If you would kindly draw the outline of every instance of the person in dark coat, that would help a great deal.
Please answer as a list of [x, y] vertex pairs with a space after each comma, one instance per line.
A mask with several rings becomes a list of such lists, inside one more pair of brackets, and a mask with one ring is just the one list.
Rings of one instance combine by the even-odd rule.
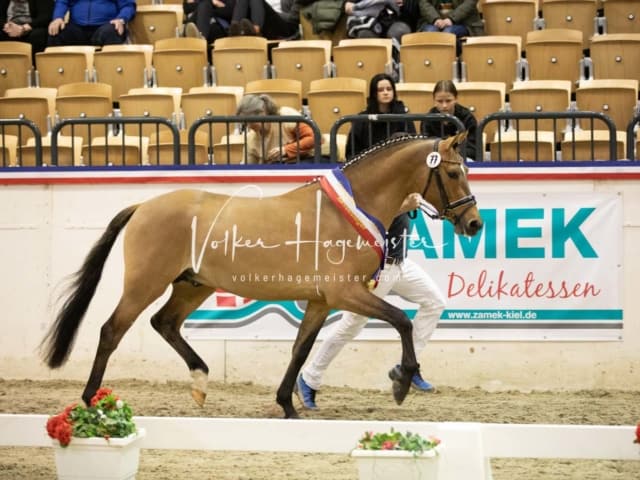
[[[440, 113], [452, 115], [461, 120], [467, 132], [467, 137], [465, 143], [464, 154], [468, 160], [474, 160], [476, 155], [477, 120], [469, 109], [459, 104], [457, 100], [458, 93], [454, 83], [450, 80], [441, 80], [436, 83], [433, 92], [434, 106], [426, 113]], [[456, 125], [450, 122], [442, 122], [439, 120], [426, 120], [421, 123], [421, 134], [433, 137], [447, 138], [458, 133]]]
[[[415, 134], [415, 128], [412, 121], [399, 121], [389, 122], [377, 122], [357, 121], [353, 122], [351, 130], [348, 136], [346, 148], [346, 157], [351, 158], [377, 143], [389, 138], [395, 133], [400, 132]], [[381, 73], [375, 75], [370, 82], [366, 109], [359, 114], [404, 114], [408, 111], [403, 102], [397, 99], [395, 82], [389, 74]]]
[[0, 21], [2, 22], [3, 28], [0, 34], [0, 41], [17, 41], [30, 43], [32, 48], [33, 61], [35, 58], [35, 54], [44, 50], [47, 44], [47, 27], [52, 17], [53, 7], [53, 1], [19, 0], [0, 0]]

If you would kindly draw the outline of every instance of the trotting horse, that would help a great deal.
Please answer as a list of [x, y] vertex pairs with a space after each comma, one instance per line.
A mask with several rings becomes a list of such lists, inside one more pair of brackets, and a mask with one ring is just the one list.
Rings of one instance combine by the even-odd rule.
[[209, 368], [179, 333], [187, 316], [218, 288], [252, 299], [275, 300], [307, 300], [307, 307], [292, 350], [292, 357], [276, 395], [286, 418], [299, 416], [291, 401], [295, 381], [331, 308], [345, 310], [389, 322], [400, 334], [402, 347], [401, 378], [393, 382], [393, 396], [400, 405], [408, 392], [412, 376], [418, 367], [412, 341], [412, 323], [402, 311], [374, 295], [367, 284], [384, 263], [384, 235], [407, 195], [417, 192], [438, 211], [436, 217], [453, 222], [457, 234], [475, 235], [483, 224], [467, 181], [467, 168], [455, 149], [463, 134], [444, 140], [415, 137], [395, 138], [372, 148], [343, 167], [282, 195], [259, 198], [227, 196], [196, 190], [177, 190], [128, 207], [117, 214], [89, 253], [70, 287], [71, 291], [43, 342], [43, 355], [50, 368], [60, 367], [68, 358], [75, 336], [97, 287], [106, 260], [119, 232], [126, 226], [124, 241], [124, 290], [114, 312], [102, 326], [96, 355], [82, 398], [87, 404], [100, 386], [110, 356], [140, 313], [172, 284], [170, 299], [150, 320], [153, 327], [185, 361], [193, 378], [191, 393], [198, 405], [204, 405]]

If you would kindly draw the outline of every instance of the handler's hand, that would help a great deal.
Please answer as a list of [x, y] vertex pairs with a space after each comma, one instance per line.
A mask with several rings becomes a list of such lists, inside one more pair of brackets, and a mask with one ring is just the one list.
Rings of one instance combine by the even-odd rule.
[[400, 208], [400, 213], [404, 213], [409, 211], [418, 209], [422, 201], [422, 196], [418, 193], [411, 193], [404, 199], [402, 204]]
[[61, 18], [57, 18], [53, 20], [49, 23], [48, 30], [49, 35], [54, 36], [59, 34], [59, 32], [65, 28], [65, 24], [63, 19]]

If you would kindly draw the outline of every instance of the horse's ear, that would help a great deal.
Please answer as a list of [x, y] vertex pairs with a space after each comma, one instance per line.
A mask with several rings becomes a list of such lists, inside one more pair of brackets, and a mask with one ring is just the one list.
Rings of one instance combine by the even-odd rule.
[[468, 133], [466, 130], [457, 134], [446, 139], [441, 143], [441, 147], [444, 151], [454, 149], [461, 143], [466, 139]]

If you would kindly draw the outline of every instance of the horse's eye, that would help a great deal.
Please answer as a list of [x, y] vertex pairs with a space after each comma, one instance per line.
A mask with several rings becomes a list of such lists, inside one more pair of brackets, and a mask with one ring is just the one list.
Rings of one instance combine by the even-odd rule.
[[449, 171], [451, 172], [447, 172], [448, 177], [453, 180], [455, 180], [459, 178], [459, 172], [457, 171]]

